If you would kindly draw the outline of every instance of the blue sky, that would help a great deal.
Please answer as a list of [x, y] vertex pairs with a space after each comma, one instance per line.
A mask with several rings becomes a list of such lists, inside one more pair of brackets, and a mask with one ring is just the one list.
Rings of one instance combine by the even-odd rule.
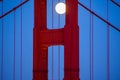
[[[32, 62], [33, 56], [33, 41], [34, 13], [34, 9], [33, 0], [30, 0], [29, 2], [22, 6], [23, 10], [22, 9], [23, 15], [23, 21], [22, 19], [23, 24], [22, 35], [23, 40], [22, 46], [23, 44], [23, 59], [22, 57], [23, 64], [22, 69], [23, 67], [22, 74], [22, 79], [25, 80], [32, 80], [32, 68], [33, 60]], [[107, 24], [102, 21], [98, 18], [94, 16], [93, 17], [93, 41], [94, 39], [93, 44], [94, 50], [93, 48], [94, 60], [94, 80], [106, 80], [107, 76], [105, 75], [107, 74], [106, 69], [107, 65], [106, 64], [107, 50], [106, 46], [107, 42]], [[78, 6], [78, 22], [80, 29], [80, 37], [79, 35], [80, 43], [80, 76], [81, 80], [90, 80], [90, 67], [89, 69], [90, 63], [90, 13], [80, 6]], [[3, 62], [4, 60], [3, 79], [4, 80], [13, 80], [13, 62], [14, 42], [14, 16], [13, 12], [3, 18], [4, 22], [4, 48], [3, 46], [4, 57]], [[119, 32], [114, 29], [110, 27], [110, 80], [120, 80], [120, 58], [119, 60], [120, 54], [120, 32]], [[19, 7], [16, 11], [16, 80], [20, 80], [20, 29], [20, 9]], [[109, 22], [110, 22], [118, 28], [120, 28], [120, 8], [114, 4], [109, 0], [109, 5], [108, 18]], [[105, 19], [107, 18], [106, 15], [106, 1], [108, 0], [93, 0], [92, 3], [92, 10]], [[47, 0], [47, 28], [52, 29], [52, 4], [51, 0]], [[54, 80], [58, 80], [58, 46], [54, 47], [53, 46], [54, 50], [54, 76]], [[4, 0], [4, 13], [8, 11], [20, 3], [20, 0]], [[60, 27], [58, 27], [58, 14], [57, 14], [54, 9], [54, 23], [53, 28], [63, 28], [65, 23], [65, 15], [60, 15]], [[64, 61], [63, 56], [64, 58], [64, 47], [60, 45], [60, 51], [61, 49], [60, 55], [61, 65], [60, 67], [61, 71], [60, 76], [60, 80], [62, 80], [64, 72], [63, 71]], [[52, 69], [51, 71], [52, 64], [52, 47], [49, 47], [49, 58], [48, 56], [49, 61], [48, 62], [49, 66], [48, 68], [49, 72], [48, 78], [49, 76], [49, 80], [53, 80], [51, 78]], [[2, 20], [0, 18], [0, 63], [1, 65], [2, 51], [2, 26], [1, 22]], [[90, 0], [78, 0], [87, 7], [90, 8]], [[59, 0], [54, 0], [54, 7], [58, 1]], [[0, 4], [0, 15], [2, 15], [1, 10], [1, 1]], [[120, 1], [118, 0], [114, 0], [119, 3], [120, 3]], [[65, 2], [64, 0], [60, 0], [60, 1]], [[1, 73], [0, 74], [0, 79], [1, 77]], [[1, 72], [1, 68], [0, 71]]]

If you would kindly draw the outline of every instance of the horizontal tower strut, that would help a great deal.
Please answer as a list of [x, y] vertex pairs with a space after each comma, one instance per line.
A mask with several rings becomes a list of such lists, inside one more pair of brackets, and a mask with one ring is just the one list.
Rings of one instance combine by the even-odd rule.
[[53, 29], [51, 30], [44, 30], [40, 31], [40, 36], [39, 34], [40, 39], [40, 43], [45, 45], [48, 46], [61, 45], [65, 44], [64, 43], [64, 29]]

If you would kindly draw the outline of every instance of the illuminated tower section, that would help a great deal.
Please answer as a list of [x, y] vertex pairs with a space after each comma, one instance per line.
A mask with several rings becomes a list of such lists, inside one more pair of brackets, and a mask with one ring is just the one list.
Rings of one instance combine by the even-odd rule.
[[47, 14], [46, 10], [47, 10], [46, 0], [34, 0], [34, 22], [35, 20], [34, 24], [33, 39], [33, 58], [33, 80], [48, 80], [48, 48], [49, 46], [60, 45], [64, 45], [64, 79], [62, 80], [79, 80], [79, 35], [78, 18], [78, 1], [76, 0], [66, 0], [66, 23], [64, 28], [60, 29], [55, 29], [51, 30], [47, 29], [47, 23], [46, 25], [47, 18]]

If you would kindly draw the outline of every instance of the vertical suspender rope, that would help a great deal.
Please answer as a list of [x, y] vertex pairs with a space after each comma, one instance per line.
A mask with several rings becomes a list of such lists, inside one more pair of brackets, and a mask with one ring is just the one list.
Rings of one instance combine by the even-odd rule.
[[[4, 48], [4, 22], [2, 17], [2, 52], [1, 65], [1, 80], [3, 80], [3, 76], [4, 66], [3, 67], [4, 59], [4, 50], [3, 52]], [[3, 14], [3, 1], [2, 3], [2, 16]]]
[[[93, 44], [93, 14], [90, 14], [90, 80], [93, 80], [94, 75], [93, 71], [94, 73], [93, 68], [93, 49], [94, 51], [93, 47], [94, 49]], [[90, 0], [90, 10], [92, 7], [92, 0]]]
[[[91, 16], [92, 14], [90, 12], [90, 80], [92, 80], [91, 77]], [[90, 11], [91, 9], [91, 0], [90, 1]]]
[[[90, 80], [92, 80], [91, 77], [91, 12], [90, 15]], [[91, 0], [90, 1], [90, 10], [91, 8]]]
[[[21, 29], [20, 34], [21, 34], [20, 41], [20, 50], [21, 48], [20, 52], [21, 50], [20, 55], [20, 80], [22, 80], [22, 5], [20, 11], [20, 16], [21, 16], [20, 20], [21, 24], [20, 22], [20, 29], [21, 27], [20, 31]], [[21, 1], [22, 3], [22, 0]]]
[[[60, 80], [60, 46], [58, 46], [58, 80]], [[58, 28], [60, 28], [60, 14], [58, 14]], [[60, 2], [60, 0], [57, 1]]]
[[16, 14], [15, 10], [13, 14], [14, 16], [14, 49], [13, 62], [13, 80], [15, 80], [15, 71], [16, 73], [15, 69], [16, 63], [15, 65], [16, 61], [15, 62], [16, 58]]
[[[53, 49], [54, 49], [52, 45], [52, 80], [53, 80], [54, 74], [54, 53]], [[54, 24], [53, 26], [54, 22], [54, 14], [53, 11], [54, 11], [53, 8], [54, 8], [53, 4], [54, 6], [53, 2], [55, 1], [52, 0], [52, 30], [53, 28]], [[52, 39], [54, 37], [52, 34]]]
[[94, 50], [93, 52], [94, 48], [94, 43], [93, 45], [94, 40], [93, 33], [94, 35], [93, 30], [94, 32], [93, 28], [94, 30], [93, 22], [94, 24], [93, 20], [94, 22], [93, 17], [93, 13], [92, 16], [92, 80], [94, 80]]
[[[58, 46], [58, 79], [60, 80], [60, 46]], [[57, 16], [59, 16], [58, 21], [58, 25], [60, 29], [60, 15]]]
[[91, 51], [92, 55], [92, 80], [94, 80], [94, 64], [93, 66], [94, 62], [94, 46], [93, 41], [94, 43], [93, 35], [94, 29], [93, 22], [94, 24], [93, 20], [94, 22], [93, 18], [93, 14], [91, 15], [92, 17], [91, 16], [92, 20], [91, 25], [92, 29], [92, 33], [91, 31], [92, 39], [92, 46], [91, 44], [92, 48], [92, 53]]
[[[110, 30], [109, 25], [107, 25], [107, 80], [110, 80], [110, 39], [109, 41], [110, 37], [110, 33], [109, 28]], [[107, 1], [107, 7], [106, 5], [107, 13], [106, 12], [107, 15], [107, 22], [108, 20], [108, 0]]]

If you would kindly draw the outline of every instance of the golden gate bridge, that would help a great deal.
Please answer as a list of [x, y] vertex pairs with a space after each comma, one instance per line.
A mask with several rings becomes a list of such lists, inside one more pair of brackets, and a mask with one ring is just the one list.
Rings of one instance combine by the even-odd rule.
[[[106, 23], [107, 31], [107, 43], [106, 50], [107, 48], [106, 54], [107, 52], [107, 59], [106, 57], [107, 63], [107, 67], [106, 72], [107, 70], [107, 76], [106, 80], [110, 80], [110, 36], [110, 27], [119, 32], [120, 32], [120, 29], [116, 26], [112, 24], [112, 23], [108, 21], [108, 0], [106, 0], [107, 2], [106, 9], [106, 13], [107, 19], [105, 19], [100, 16], [92, 10], [92, 0], [90, 0], [90, 8], [89, 8], [77, 0], [65, 0], [66, 4], [65, 24], [64, 28], [56, 29], [47, 29], [47, 0], [34, 0], [34, 20], [33, 39], [33, 80], [48, 80], [48, 56], [48, 48], [49, 46], [62, 45], [64, 46], [64, 67], [63, 72], [64, 70], [64, 75], [63, 80], [81, 80], [80, 75], [79, 57], [80, 53], [79, 48], [79, 35], [78, 16], [78, 5], [80, 6], [90, 13], [90, 51], [90, 80], [94, 80], [94, 60], [93, 55], [94, 57], [93, 47], [94, 49], [93, 42], [94, 38], [93, 34], [93, 16], [95, 16], [105, 23]], [[5, 13], [3, 13], [4, 8], [3, 5], [4, 0], [0, 0], [2, 1], [0, 2], [2, 6], [1, 10], [2, 14], [0, 17], [1, 21], [2, 28], [1, 53], [1, 80], [4, 80], [3, 76], [4, 60], [4, 17], [12, 13], [14, 14], [13, 21], [14, 19], [14, 42], [13, 46], [14, 45], [13, 70], [13, 80], [16, 80], [15, 76], [16, 74], [16, 50], [16, 10], [19, 9], [20, 9], [20, 53], [20, 80], [22, 80], [22, 67], [23, 63], [22, 59], [23, 55], [22, 50], [23, 52], [23, 47], [22, 43], [23, 39], [22, 33], [23, 23], [23, 19], [22, 15], [24, 14], [22, 6], [24, 6], [30, 0], [20, 1], [22, 2], [7, 12]], [[53, 20], [54, 15], [53, 12], [53, 7], [54, 0], [50, 0], [52, 1], [52, 26], [54, 25]], [[113, 0], [110, 1], [118, 7], [120, 7], [120, 5]], [[58, 52], [59, 57], [58, 64], [60, 67], [60, 48]], [[59, 76], [58, 74], [59, 79], [57, 80], [60, 80], [60, 68], [58, 71]], [[53, 77], [53, 66], [52, 69], [52, 80], [54, 80]], [[58, 26], [59, 28], [60, 24], [60, 20], [58, 20], [59, 25]], [[53, 62], [52, 65], [54, 65]]]

